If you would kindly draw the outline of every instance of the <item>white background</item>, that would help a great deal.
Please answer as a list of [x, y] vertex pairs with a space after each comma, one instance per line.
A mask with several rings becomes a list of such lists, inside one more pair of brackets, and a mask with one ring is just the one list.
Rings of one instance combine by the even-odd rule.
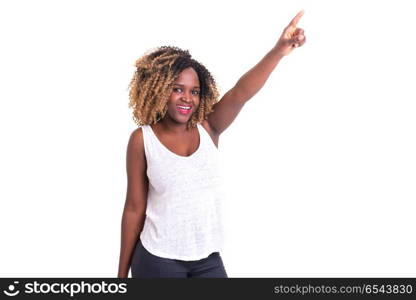
[[229, 277], [267, 277], [416, 276], [415, 208], [416, 192], [416, 96], [414, 86], [416, 63], [414, 1], [220, 1], [2, 1], [0, 5], [1, 54], [0, 59], [0, 200], [0, 277], [116, 277], [120, 245], [120, 228], [127, 184], [125, 160], [128, 138], [136, 126], [128, 106], [128, 84], [133, 74], [135, 60], [149, 49], [163, 45], [174, 45], [188, 50], [212, 72], [218, 83], [222, 95], [269, 51], [276, 42], [284, 28], [300, 9], [306, 10], [298, 26], [305, 30], [306, 44], [282, 60], [262, 89], [245, 106], [235, 121], [219, 139], [227, 191], [225, 206], [227, 246], [221, 254]]

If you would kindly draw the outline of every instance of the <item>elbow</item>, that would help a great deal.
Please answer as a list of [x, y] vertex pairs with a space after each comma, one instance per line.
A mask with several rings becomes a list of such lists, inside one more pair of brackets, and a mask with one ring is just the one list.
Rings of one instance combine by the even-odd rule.
[[257, 92], [255, 92], [251, 89], [237, 83], [232, 89], [231, 92], [232, 90], [233, 99], [241, 103], [244, 103], [251, 99], [255, 94]]
[[145, 213], [147, 205], [147, 199], [148, 198], [143, 195], [135, 195], [128, 193], [126, 199], [124, 208], [124, 212], [132, 214], [141, 215]]

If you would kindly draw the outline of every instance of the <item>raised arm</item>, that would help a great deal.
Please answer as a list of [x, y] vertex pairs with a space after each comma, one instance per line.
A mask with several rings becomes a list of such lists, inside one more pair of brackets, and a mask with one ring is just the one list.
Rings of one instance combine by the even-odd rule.
[[118, 274], [118, 278], [127, 278], [131, 264], [131, 260], [134, 248], [141, 232], [143, 228], [147, 203], [148, 181], [146, 174], [146, 161], [144, 153], [143, 135], [141, 127], [132, 132], [128, 145], [126, 162], [128, 182], [126, 199], [122, 218], [121, 231], [121, 243], [119, 263]]
[[214, 111], [208, 115], [207, 120], [211, 128], [215, 134], [220, 135], [234, 120], [246, 102], [256, 94], [263, 86], [271, 73], [282, 58], [292, 52], [292, 50], [303, 45], [306, 40], [303, 29], [297, 28], [297, 24], [304, 13], [303, 9], [296, 15], [284, 30], [275, 46], [263, 57], [263, 59], [241, 77], [234, 86], [228, 92], [224, 94], [220, 101], [214, 105]]

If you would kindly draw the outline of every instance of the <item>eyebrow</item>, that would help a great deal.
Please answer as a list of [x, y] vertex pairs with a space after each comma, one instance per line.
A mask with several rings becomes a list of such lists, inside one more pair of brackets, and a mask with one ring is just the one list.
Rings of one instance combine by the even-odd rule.
[[[185, 86], [182, 84], [174, 83], [174, 85], [177, 85], [183, 87]], [[194, 86], [194, 88], [201, 88], [198, 86]]]

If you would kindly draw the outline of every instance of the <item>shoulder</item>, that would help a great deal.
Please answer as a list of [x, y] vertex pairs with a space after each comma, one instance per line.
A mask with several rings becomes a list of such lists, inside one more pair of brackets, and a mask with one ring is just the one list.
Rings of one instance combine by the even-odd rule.
[[132, 131], [132, 132], [129, 139], [128, 146], [128, 152], [131, 154], [139, 154], [140, 156], [144, 156], [144, 148], [143, 131], [142, 127], [139, 127]]
[[218, 134], [214, 131], [210, 125], [207, 120], [203, 120], [201, 123], [202, 127], [207, 131], [217, 148], [218, 148], [219, 134]]
[[143, 131], [142, 127], [138, 127], [131, 132], [130, 137], [130, 142], [132, 142], [134, 144], [143, 144]]
[[147, 198], [146, 194], [148, 185], [148, 179], [146, 174], [147, 168], [147, 161], [144, 153], [143, 136], [142, 128], [139, 127], [131, 132], [128, 144], [126, 161], [127, 181], [127, 196], [126, 205], [132, 210], [142, 212], [144, 206]]

